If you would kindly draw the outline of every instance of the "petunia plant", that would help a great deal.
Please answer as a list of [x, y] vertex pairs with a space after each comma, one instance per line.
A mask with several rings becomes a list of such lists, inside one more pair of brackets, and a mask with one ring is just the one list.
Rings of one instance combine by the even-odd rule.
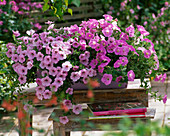
[[[46, 31], [38, 34], [33, 30], [27, 31], [28, 36], [18, 37], [15, 44], [9, 42], [7, 45], [8, 50], [6, 54], [13, 62], [12, 66], [18, 77], [18, 82], [20, 82], [21, 86], [36, 81], [37, 85], [36, 89], [36, 95], [39, 100], [47, 99], [51, 99], [53, 93], [56, 95], [58, 101], [62, 102], [62, 106], [65, 111], [71, 111], [76, 114], [79, 114], [82, 110], [81, 105], [75, 105], [72, 101], [72, 96], [74, 93], [74, 88], [72, 87], [75, 83], [80, 82], [84, 84], [88, 84], [89, 79], [100, 75], [101, 77], [100, 81], [106, 85], [110, 85], [112, 80], [119, 83], [134, 81], [135, 78], [139, 78], [143, 82], [145, 82], [145, 88], [147, 85], [143, 78], [148, 78], [155, 77], [155, 80], [161, 80], [163, 83], [167, 74], [162, 75], [158, 72], [159, 66], [159, 62], [152, 41], [148, 39], [149, 32], [146, 31], [144, 27], [139, 25], [135, 26], [131, 25], [126, 28], [119, 28], [117, 24], [118, 20], [109, 15], [103, 15], [104, 19], [97, 20], [95, 19], [91, 19], [87, 21], [82, 21], [79, 27], [77, 24], [71, 26], [58, 29], [54, 29], [54, 23], [50, 21], [46, 22], [49, 26]], [[64, 124], [68, 122], [68, 118], [64, 115], [63, 117], [60, 117], [60, 122]]]

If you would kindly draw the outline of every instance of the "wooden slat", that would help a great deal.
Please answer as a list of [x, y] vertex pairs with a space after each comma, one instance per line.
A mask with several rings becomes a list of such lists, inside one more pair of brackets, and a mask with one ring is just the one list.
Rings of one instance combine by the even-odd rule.
[[[69, 122], [68, 123], [64, 125], [58, 122], [54, 121], [53, 121], [54, 129], [57, 129], [59, 127], [63, 127], [67, 132], [70, 131], [81, 131], [82, 129], [80, 122], [81, 121], [76, 121], [76, 119], [85, 120], [86, 122], [86, 123], [83, 127], [84, 130], [91, 130], [95, 131], [97, 130], [101, 130], [100, 125], [109, 124], [115, 129], [118, 129], [118, 125], [117, 125], [119, 122], [121, 118], [117, 119], [114, 118], [110, 119], [101, 119], [89, 120], [88, 117], [83, 116], [80, 114], [81, 115], [76, 115], [72, 113], [71, 114], [71, 115], [66, 116], [69, 118]], [[148, 108], [146, 113], [146, 117], [142, 118], [140, 118], [141, 120], [146, 121], [147, 119], [154, 118], [156, 110], [157, 109], [149, 108]], [[63, 114], [61, 110], [59, 109], [55, 109], [52, 113], [48, 119], [49, 121], [50, 119], [50, 121], [54, 119], [52, 118], [57, 118], [61, 116], [63, 116]], [[93, 123], [96, 127], [95, 128], [91, 128], [86, 124], [89, 122]], [[131, 118], [131, 120], [134, 122], [132, 123], [136, 123], [136, 118]], [[83, 111], [87, 111], [89, 110], [85, 110]]]
[[[97, 13], [95, 12], [90, 12], [86, 14], [73, 14], [73, 16], [69, 15], [67, 15], [63, 16], [63, 19], [68, 21], [73, 20], [80, 19], [84, 20], [85, 18], [98, 17], [102, 17], [102, 14], [98, 12]], [[56, 17], [45, 17], [37, 21], [40, 23], [48, 21], [48, 20], [52, 21], [56, 21], [59, 19]], [[38, 19], [36, 18], [31, 18], [33, 19], [29, 19], [29, 21], [33, 21]]]
[[[55, 23], [55, 28], [59, 28], [69, 26], [76, 24], [78, 25], [81, 24], [82, 21], [71, 21], [73, 22], [60, 23]], [[44, 29], [48, 27], [49, 26], [44, 24], [40, 26], [42, 26], [42, 29]]]
[[68, 26], [70, 26], [76, 24], [78, 25], [81, 24], [82, 21], [71, 21], [73, 22], [60, 23], [56, 23], [55, 26], [57, 28]]
[[80, 0], [81, 5], [82, 4], [92, 2], [99, 2], [101, 0]]

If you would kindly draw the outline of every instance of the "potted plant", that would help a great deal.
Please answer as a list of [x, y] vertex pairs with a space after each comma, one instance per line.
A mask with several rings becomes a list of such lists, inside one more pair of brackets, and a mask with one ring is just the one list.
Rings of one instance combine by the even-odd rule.
[[[54, 29], [54, 23], [50, 21], [46, 22], [49, 26], [46, 31], [38, 34], [33, 30], [27, 31], [28, 36], [24, 36], [17, 38], [16, 43], [7, 43], [8, 52], [5, 54], [14, 61], [12, 66], [14, 70], [18, 75], [18, 81], [22, 85], [36, 81], [37, 85], [36, 90], [36, 96], [41, 100], [51, 98], [53, 91], [59, 100], [63, 100], [63, 104], [70, 110], [73, 104], [70, 100], [74, 91], [71, 86], [78, 82], [82, 82], [83, 84], [87, 84], [90, 78], [99, 75], [102, 83], [109, 86], [113, 80], [119, 83], [130, 81], [132, 81], [136, 78], [140, 78], [142, 83], [145, 77], [155, 77], [156, 80], [164, 81], [166, 77], [166, 74], [158, 76], [159, 62], [152, 41], [147, 38], [149, 34], [143, 26], [137, 25], [137, 28], [131, 25], [126, 28], [119, 28], [117, 24], [118, 20], [109, 15], [104, 15], [104, 19], [97, 20], [95, 19], [91, 19], [87, 21], [83, 21], [79, 26], [75, 25], [58, 29]], [[78, 115], [82, 109], [80, 105], [73, 105], [73, 112]], [[64, 124], [69, 120], [65, 117], [60, 119], [61, 121], [65, 120]], [[40, 73], [38, 78], [36, 78], [37, 72]], [[147, 87], [146, 82], [144, 87]]]

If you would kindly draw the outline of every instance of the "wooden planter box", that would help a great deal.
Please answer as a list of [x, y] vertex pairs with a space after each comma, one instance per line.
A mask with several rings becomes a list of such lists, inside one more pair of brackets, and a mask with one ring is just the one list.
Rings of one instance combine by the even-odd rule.
[[[94, 94], [94, 99], [93, 103], [112, 102], [118, 103], [137, 102], [144, 103], [142, 104], [146, 107], [148, 107], [148, 94], [147, 94], [145, 89], [140, 87], [140, 80], [136, 80], [133, 82], [128, 82], [128, 84], [127, 88], [110, 89], [100, 90], [102, 89], [93, 90]], [[34, 88], [26, 89], [23, 93], [22, 95], [18, 96], [18, 112], [23, 111], [23, 103], [30, 101], [35, 102], [33, 101], [36, 97], [35, 92], [35, 86]], [[92, 103], [91, 99], [89, 98], [87, 98], [87, 90], [74, 90], [73, 98], [73, 102], [77, 104], [87, 103], [88, 104]], [[33, 104], [37, 105], [43, 105], [47, 104], [50, 100], [43, 100]], [[32, 122], [32, 120], [31, 116], [27, 113], [26, 113], [28, 118], [27, 118], [28, 120], [25, 119], [19, 120], [21, 125], [23, 121], [27, 122], [29, 121]], [[21, 126], [20, 124], [21, 136], [26, 136], [26, 133], [24, 129], [25, 126]]]

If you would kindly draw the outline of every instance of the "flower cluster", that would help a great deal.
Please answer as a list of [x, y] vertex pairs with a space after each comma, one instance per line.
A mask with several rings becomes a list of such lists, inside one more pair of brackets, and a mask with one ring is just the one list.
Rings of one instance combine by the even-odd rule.
[[168, 45], [169, 47], [169, 31], [170, 33], [169, 24], [169, 10], [170, 4], [168, 1], [162, 2], [156, 2], [156, 0], [153, 4], [152, 1], [148, 0], [147, 4], [143, 1], [139, 2], [135, 0], [125, 0], [121, 1], [103, 1], [103, 5], [105, 6], [105, 11], [108, 14], [118, 18], [121, 22], [120, 21], [121, 26], [126, 27], [130, 25], [131, 24], [136, 25], [134, 24], [144, 25], [146, 29], [150, 34], [151, 39], [155, 46], [155, 50], [157, 53], [160, 63], [165, 70], [169, 71], [170, 67], [169, 62], [170, 64], [170, 55]]
[[30, 0], [12, 0], [8, 1], [6, 0], [2, 0], [4, 1], [0, 1], [0, 40], [4, 40], [4, 42], [7, 38], [8, 40], [10, 39], [6, 37], [10, 37], [11, 39], [12, 31], [13, 30], [21, 30], [19, 31], [24, 32], [27, 30], [32, 28], [33, 27], [36, 29], [40, 29], [43, 27], [38, 23], [36, 23], [34, 24], [26, 19], [30, 17], [30, 11], [37, 10], [42, 10], [42, 6], [41, 4], [37, 2], [33, 2]]
[[158, 57], [161, 62], [164, 66], [168, 71], [170, 68], [170, 64], [169, 66], [170, 60], [169, 44], [170, 40], [169, 33], [170, 33], [169, 22], [169, 12], [170, 4], [167, 2], [165, 2], [165, 5], [159, 10], [158, 11], [157, 15], [153, 13], [151, 13], [147, 16], [144, 16], [143, 19], [143, 24], [144, 24], [146, 29], [149, 30], [150, 30], [150, 35], [151, 33], [152, 40], [155, 44], [155, 49], [157, 52]]
[[[159, 62], [154, 49], [154, 45], [147, 37], [149, 34], [143, 26], [138, 25], [136, 30], [132, 25], [126, 28], [125, 31], [118, 27], [117, 22], [119, 20], [113, 20], [113, 17], [109, 15], [104, 15], [104, 19], [97, 20], [92, 18], [88, 21], [83, 21], [79, 26], [75, 25], [55, 30], [53, 22], [48, 21], [49, 26], [46, 31], [38, 34], [33, 30], [27, 31], [28, 36], [19, 37], [16, 44], [8, 43], [7, 46], [8, 50], [6, 55], [14, 61], [12, 66], [14, 70], [18, 75], [18, 81], [22, 84], [28, 83], [35, 80], [29, 75], [39, 73], [41, 74], [35, 79], [38, 86], [36, 88], [36, 95], [40, 100], [52, 98], [52, 93], [56, 94], [59, 99], [60, 95], [65, 111], [72, 109], [73, 113], [78, 114], [82, 111], [81, 105], [74, 105], [70, 99], [74, 91], [71, 85], [76, 82], [80, 82], [87, 84], [90, 78], [94, 77], [98, 74], [102, 75], [101, 81], [106, 85], [111, 84], [111, 81], [122, 82], [132, 81], [136, 78], [141, 78], [142, 80], [147, 76], [157, 76], [155, 74], [159, 67]], [[68, 120], [66, 116], [60, 118], [60, 121], [64, 124], [68, 122]]]

